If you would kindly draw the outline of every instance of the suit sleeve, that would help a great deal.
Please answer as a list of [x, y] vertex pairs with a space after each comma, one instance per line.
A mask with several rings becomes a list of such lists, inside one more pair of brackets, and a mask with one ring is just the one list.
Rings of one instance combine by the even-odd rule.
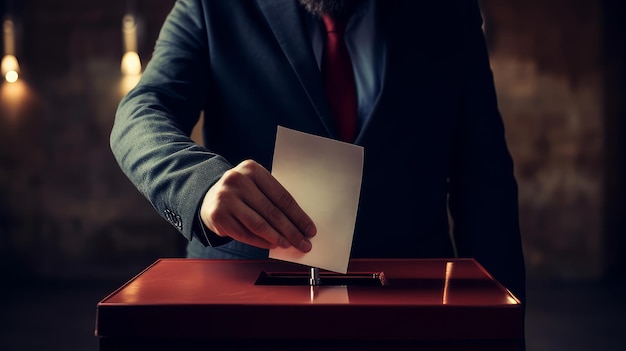
[[151, 60], [147, 66], [138, 85], [123, 98], [118, 108], [110, 138], [111, 149], [122, 170], [159, 213], [173, 225], [189, 240], [195, 237], [207, 243], [198, 222], [198, 208], [206, 192], [231, 166], [226, 160], [192, 141], [190, 135], [203, 107], [204, 99], [210, 79], [209, 70], [210, 63], [207, 37], [201, 2], [193, 0], [177, 1], [162, 27]]
[[519, 223], [517, 185], [514, 175], [513, 162], [506, 144], [504, 126], [498, 109], [494, 84], [482, 28], [482, 20], [478, 6], [474, 0], [462, 3], [470, 3], [468, 21], [464, 24], [463, 59], [467, 66], [463, 70], [465, 77], [461, 104], [462, 108], [455, 139], [456, 143], [453, 153], [453, 163], [450, 178], [450, 209], [453, 220], [455, 241], [459, 256], [476, 258], [499, 281], [523, 300], [525, 299], [525, 272]]

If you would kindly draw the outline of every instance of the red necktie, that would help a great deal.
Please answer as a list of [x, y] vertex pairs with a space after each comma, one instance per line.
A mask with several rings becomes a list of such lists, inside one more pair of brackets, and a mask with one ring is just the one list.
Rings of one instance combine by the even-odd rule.
[[332, 109], [333, 114], [336, 120], [341, 140], [348, 142], [353, 142], [356, 136], [357, 112], [357, 103], [356, 90], [351, 59], [344, 41], [344, 35], [347, 19], [337, 19], [324, 15], [323, 19], [327, 32], [327, 38], [322, 63], [322, 72], [327, 95]]

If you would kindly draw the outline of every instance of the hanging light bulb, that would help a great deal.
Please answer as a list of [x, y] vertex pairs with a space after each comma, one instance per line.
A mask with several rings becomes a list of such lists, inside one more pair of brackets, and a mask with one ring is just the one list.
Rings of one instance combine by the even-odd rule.
[[142, 69], [140, 59], [137, 53], [133, 51], [130, 51], [125, 53], [122, 59], [121, 66], [121, 70], [122, 74], [127, 75], [140, 75]]
[[5, 80], [10, 83], [15, 83], [18, 79], [20, 70], [18, 61], [15, 55], [15, 34], [13, 21], [10, 19], [6, 19], [3, 23], [4, 52], [4, 55], [0, 64], [0, 71]]
[[19, 77], [19, 64], [16, 57], [13, 55], [4, 55], [0, 64], [2, 76], [4, 77], [7, 82], [12, 83], [16, 82]]
[[121, 69], [122, 74], [127, 75], [140, 75], [142, 68], [140, 58], [137, 52], [137, 25], [135, 19], [132, 15], [127, 15], [123, 18], [122, 27], [125, 53], [122, 58]]

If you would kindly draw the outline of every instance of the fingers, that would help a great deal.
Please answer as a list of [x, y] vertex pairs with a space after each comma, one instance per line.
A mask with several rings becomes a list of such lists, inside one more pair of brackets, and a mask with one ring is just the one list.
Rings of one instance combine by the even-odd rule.
[[293, 246], [303, 252], [311, 251], [311, 244], [308, 238], [315, 235], [316, 229], [312, 221], [300, 207], [295, 200], [266, 169], [253, 161], [245, 161], [225, 174], [207, 193], [201, 208], [201, 216], [207, 227], [219, 235], [230, 236], [239, 241], [262, 248], [286, 247]]
[[[206, 195], [201, 208], [201, 218], [206, 226], [215, 233], [221, 236], [229, 236], [238, 241], [257, 247], [265, 249], [275, 248], [278, 245], [272, 241], [256, 235], [247, 229], [233, 214], [246, 209], [246, 206], [236, 205], [237, 199], [232, 198], [220, 190], [215, 196], [209, 192]], [[285, 239], [283, 245], [288, 244]], [[279, 240], [277, 234], [277, 239], [273, 241]], [[216, 201], [212, 199], [220, 199]]]
[[311, 219], [302, 209], [291, 195], [274, 177], [267, 173], [255, 179], [256, 183], [262, 192], [270, 202], [265, 204], [266, 208], [264, 212], [269, 220], [281, 227], [291, 224], [299, 231], [295, 234], [307, 237], [313, 237], [316, 233], [316, 227]]
[[244, 224], [248, 225], [248, 229], [253, 232], [261, 234], [266, 233], [273, 236], [275, 231], [281, 241], [277, 244], [284, 247], [293, 246], [304, 252], [310, 251], [311, 245], [303, 233], [290, 221], [281, 208], [277, 206], [267, 197], [263, 194], [259, 192], [260, 196], [256, 201], [251, 201], [248, 205], [254, 210], [254, 214], [258, 214], [258, 219], [251, 215], [248, 221], [244, 220]]
[[262, 195], [257, 201], [249, 204], [252, 207], [293, 246], [304, 252], [310, 251], [311, 245], [308, 239], [316, 234], [316, 229], [314, 224], [308, 215], [304, 212], [291, 195], [276, 179], [263, 169], [262, 171], [255, 173], [254, 181], [259, 188]]

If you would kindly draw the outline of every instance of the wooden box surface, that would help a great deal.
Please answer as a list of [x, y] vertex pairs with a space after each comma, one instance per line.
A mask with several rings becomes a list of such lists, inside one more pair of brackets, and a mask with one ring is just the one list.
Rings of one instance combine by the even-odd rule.
[[280, 261], [160, 259], [97, 304], [96, 336], [109, 340], [155, 339], [234, 340], [326, 340], [337, 341], [356, 340], [376, 342], [386, 341], [437, 342], [503, 342], [517, 345], [523, 338], [523, 309], [518, 299], [496, 281], [473, 259], [397, 259], [351, 260], [348, 273], [384, 273], [388, 284], [384, 286], [280, 286], [254, 285], [261, 272], [307, 272], [305, 267]]

